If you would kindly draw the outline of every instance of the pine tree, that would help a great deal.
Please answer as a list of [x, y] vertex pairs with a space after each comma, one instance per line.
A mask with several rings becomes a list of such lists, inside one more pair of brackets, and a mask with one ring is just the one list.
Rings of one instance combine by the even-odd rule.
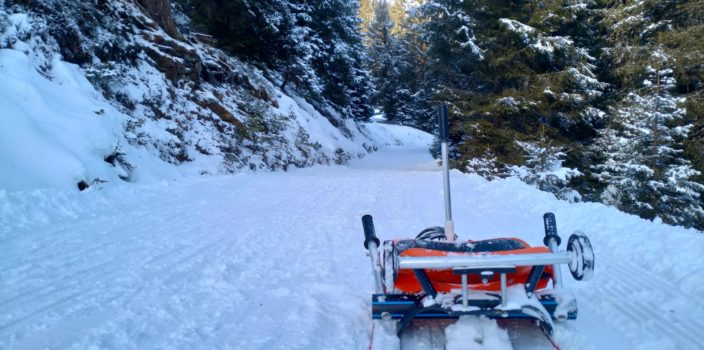
[[371, 117], [373, 112], [370, 101], [370, 92], [374, 90], [369, 74], [365, 67], [366, 56], [363, 48], [362, 39], [359, 29], [359, 3], [355, 0], [316, 0], [307, 2], [311, 5], [312, 29], [317, 33], [320, 41], [320, 53], [314, 60], [315, 68], [322, 83], [322, 93], [326, 101], [337, 107], [344, 115], [348, 115], [358, 120], [366, 120]]
[[581, 200], [581, 195], [576, 191], [569, 187], [569, 182], [571, 178], [578, 177], [582, 175], [578, 170], [564, 167], [564, 163], [566, 155], [564, 146], [557, 145], [556, 142], [548, 138], [545, 133], [546, 126], [542, 125], [536, 141], [517, 141], [518, 146], [520, 146], [524, 154], [525, 161], [523, 166], [516, 166], [511, 169], [512, 173], [528, 184], [534, 185], [544, 191], [554, 193], [558, 198], [568, 200], [573, 202]]
[[[530, 142], [543, 124], [547, 124], [547, 137], [559, 143], [568, 143], [569, 139], [584, 140], [594, 135], [596, 125], [603, 114], [598, 107], [606, 85], [598, 79], [596, 60], [581, 43], [591, 43], [588, 38], [594, 37], [592, 26], [574, 26], [575, 19], [592, 16], [592, 12], [586, 6], [573, 6], [562, 1], [526, 2], [504, 1], [471, 1], [434, 0], [426, 2], [416, 10], [414, 32], [425, 43], [427, 59], [424, 75], [426, 99], [450, 102], [458, 115], [453, 126], [453, 142], [460, 156], [459, 165], [475, 170], [476, 158], [488, 157], [495, 163], [498, 175], [510, 174], [508, 167], [525, 164], [524, 150], [516, 141]], [[570, 154], [569, 161], [579, 158]]]
[[[444, 88], [454, 86], [454, 82], [467, 80], [463, 74], [474, 60], [481, 59], [481, 52], [473, 42], [472, 21], [463, 11], [464, 4], [458, 1], [447, 0], [419, 1], [413, 2], [395, 0], [392, 5], [392, 19], [398, 17], [402, 23], [397, 23], [392, 32], [397, 38], [397, 69], [399, 78], [396, 98], [400, 102], [398, 109], [406, 123], [427, 131], [432, 131], [437, 127], [434, 107], [437, 103], [448, 100], [439, 93]], [[406, 6], [411, 8], [410, 12], [405, 11]]]
[[194, 2], [194, 16], [197, 22], [207, 31], [214, 35], [227, 50], [236, 55], [269, 65], [274, 64], [282, 44], [280, 40], [287, 36], [280, 30], [292, 27], [290, 23], [285, 22], [292, 17], [286, 13], [288, 2], [281, 0], [264, 0], [255, 2], [246, 0], [205, 0]]
[[392, 32], [394, 25], [391, 19], [389, 11], [389, 4], [385, 1], [374, 1], [374, 14], [367, 31], [368, 50], [368, 60], [371, 74], [376, 88], [376, 92], [373, 97], [372, 101], [376, 106], [380, 106], [387, 120], [394, 122], [400, 121], [399, 110], [399, 102], [395, 95], [398, 88], [397, 54], [397, 42]]
[[609, 127], [603, 130], [592, 148], [597, 157], [603, 157], [601, 161], [593, 166], [594, 176], [605, 185], [601, 200], [607, 203], [649, 219], [659, 217], [669, 223], [691, 226], [704, 224], [704, 209], [699, 201], [704, 191], [704, 186], [691, 180], [692, 176], [701, 175], [683, 155], [682, 143], [693, 126], [685, 119], [685, 111], [681, 106], [683, 100], [672, 96], [676, 83], [668, 56], [659, 48], [655, 48], [645, 72], [647, 77], [639, 91], [629, 93], [615, 111]]
[[[698, 188], [704, 179], [704, 155], [701, 151], [704, 138], [697, 127], [704, 108], [702, 96], [704, 76], [697, 67], [704, 63], [704, 56], [700, 50], [704, 24], [701, 10], [702, 0], [647, 0], [641, 1], [609, 2], [603, 24], [608, 41], [602, 55], [614, 91], [610, 116], [611, 121], [591, 148], [596, 181], [593, 189], [602, 195], [600, 199], [618, 205], [621, 209], [648, 218], [661, 217], [664, 221], [704, 229], [704, 221], [698, 212], [704, 205], [704, 198]], [[631, 166], [630, 172], [621, 164], [616, 164], [620, 150], [618, 145], [628, 145], [635, 152], [634, 142], [641, 147], [637, 149], [645, 154], [622, 161]], [[646, 183], [640, 191], [632, 191], [629, 187], [612, 183]], [[624, 193], [618, 192], [621, 186], [630, 189]], [[599, 152], [598, 148], [604, 148], [604, 154]], [[607, 186], [602, 192], [600, 186]]]
[[426, 50], [425, 54], [430, 57], [424, 78], [437, 85], [445, 85], [455, 87], [469, 87], [465, 82], [473, 69], [472, 65], [484, 58], [483, 51], [477, 44], [473, 29], [476, 23], [467, 10], [473, 6], [466, 2], [454, 0], [429, 0], [421, 5], [415, 10], [416, 24], [414, 30], [419, 39], [423, 42]]
[[424, 41], [425, 36], [421, 34], [426, 28], [422, 25], [427, 19], [418, 10], [422, 1], [406, 1], [396, 1], [397, 6], [401, 3], [411, 7], [403, 17], [403, 21], [396, 24], [395, 28], [399, 28], [397, 33], [399, 51], [397, 60], [399, 73], [399, 98], [404, 102], [400, 104], [401, 114], [407, 118], [406, 123], [429, 132], [434, 132], [437, 126], [437, 117], [435, 113], [436, 97], [436, 86], [428, 80], [426, 74], [429, 67], [428, 42]]
[[304, 3], [287, 3], [281, 12], [282, 17], [280, 21], [280, 33], [284, 35], [280, 39], [280, 47], [277, 54], [276, 66], [282, 73], [282, 79], [280, 87], [284, 89], [291, 83], [307, 96], [314, 99], [319, 99], [321, 95], [320, 82], [318, 77], [313, 68], [313, 59], [318, 51], [318, 44], [315, 40], [316, 34], [310, 27], [310, 6]]
[[194, 16], [197, 22], [216, 37], [223, 47], [234, 54], [271, 71], [273, 77], [279, 77], [281, 88], [290, 88], [304, 96], [330, 118], [333, 123], [338, 123], [336, 119], [349, 117], [365, 121], [372, 113], [369, 99], [372, 88], [368, 72], [364, 66], [365, 56], [362, 46], [358, 17], [359, 5], [358, 1], [328, 0], [204, 0], [194, 2]]

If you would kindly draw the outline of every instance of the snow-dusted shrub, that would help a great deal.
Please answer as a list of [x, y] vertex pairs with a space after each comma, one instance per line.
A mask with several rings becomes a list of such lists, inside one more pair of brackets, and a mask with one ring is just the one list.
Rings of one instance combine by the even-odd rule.
[[477, 174], [489, 180], [492, 180], [501, 176], [502, 174], [502, 170], [495, 157], [488, 150], [483, 156], [471, 159], [467, 163], [467, 171]]
[[542, 139], [537, 142], [522, 142], [518, 141], [517, 143], [523, 150], [525, 154], [525, 163], [521, 166], [515, 166], [511, 168], [512, 174], [518, 177], [527, 183], [535, 186], [544, 191], [554, 193], [556, 197], [574, 202], [579, 201], [581, 197], [578, 192], [569, 187], [569, 183], [570, 179], [583, 175], [577, 170], [563, 166], [565, 154], [563, 147], [555, 146], [551, 144], [548, 140]]

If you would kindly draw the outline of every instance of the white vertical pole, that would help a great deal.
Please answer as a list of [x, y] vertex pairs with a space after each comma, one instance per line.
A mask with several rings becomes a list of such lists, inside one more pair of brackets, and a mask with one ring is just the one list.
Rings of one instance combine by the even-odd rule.
[[438, 116], [439, 138], [441, 145], [442, 166], [445, 204], [445, 233], [447, 241], [455, 241], [454, 225], [452, 219], [451, 202], [449, 168], [449, 152], [448, 148], [449, 130], [448, 111], [447, 106], [443, 104], [438, 107]]
[[445, 212], [445, 229], [446, 239], [449, 241], [454, 241], [455, 237], [453, 219], [452, 219], [451, 196], [450, 189], [449, 166], [449, 162], [448, 147], [447, 142], [442, 142], [441, 146], [442, 158], [442, 165], [444, 190]]
[[[561, 270], [561, 265], [557, 264], [556, 264], [554, 265], [553, 266], [553, 273], [554, 281], [553, 279], [554, 289], [558, 290], [563, 288], [563, 286]], [[558, 252], [558, 247], [557, 243], [555, 239], [550, 239], [549, 246], [550, 249], [553, 253]]]
[[461, 277], [462, 291], [462, 303], [464, 308], [468, 308], [468, 280], [467, 273], [462, 273]]
[[375, 282], [375, 289], [377, 294], [380, 294], [384, 292], [381, 277], [381, 268], [379, 262], [378, 248], [375, 242], [369, 242], [368, 247], [369, 245], [369, 252], [371, 259], [372, 270]]
[[501, 300], [501, 304], [504, 309], [507, 305], [507, 278], [506, 273], [501, 273], [500, 276]]

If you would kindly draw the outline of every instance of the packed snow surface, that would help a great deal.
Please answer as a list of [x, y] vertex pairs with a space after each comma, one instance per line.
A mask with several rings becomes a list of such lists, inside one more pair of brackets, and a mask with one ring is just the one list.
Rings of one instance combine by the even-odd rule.
[[446, 340], [446, 350], [511, 350], [512, 348], [509, 337], [506, 330], [500, 328], [495, 320], [491, 320], [483, 317], [463, 316], [456, 322], [448, 326], [445, 330]]
[[[376, 133], [394, 135], [398, 142], [348, 166], [320, 167], [273, 173], [260, 172], [113, 186], [85, 191], [54, 189], [0, 192], [0, 349], [368, 349], [370, 342], [377, 349], [439, 349], [468, 338], [467, 348], [498, 346], [517, 349], [545, 349], [547, 344], [537, 327], [525, 321], [498, 322], [480, 319], [413, 323], [399, 341], [370, 319], [370, 296], [374, 284], [362, 242], [361, 215], [373, 214], [380, 238], [411, 237], [423, 228], [443, 223], [442, 184], [439, 168], [426, 149], [432, 137], [408, 128], [378, 124], [369, 127]], [[695, 231], [646, 221], [600, 204], [567, 203], [514, 179], [491, 181], [454, 171], [451, 175], [456, 230], [465, 240], [516, 235], [535, 245], [542, 244], [542, 214], [550, 210], [556, 214], [559, 232], [565, 237], [577, 229], [589, 235], [596, 253], [596, 273], [590, 282], [574, 282], [565, 269], [566, 286], [575, 293], [579, 306], [579, 320], [556, 324], [555, 340], [562, 349], [703, 349], [704, 269], [701, 264], [704, 236]]]

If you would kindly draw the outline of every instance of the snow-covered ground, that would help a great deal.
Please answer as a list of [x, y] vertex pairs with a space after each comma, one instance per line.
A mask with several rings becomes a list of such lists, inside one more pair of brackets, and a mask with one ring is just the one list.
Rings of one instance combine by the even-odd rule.
[[[261, 172], [113, 186], [85, 191], [51, 189], [0, 193], [0, 349], [367, 349], [371, 340], [370, 299], [373, 283], [362, 242], [361, 215], [373, 214], [381, 238], [413, 236], [424, 227], [440, 224], [443, 218], [441, 173], [426, 149], [432, 137], [407, 128], [377, 124], [373, 132], [394, 134], [404, 145], [389, 147], [347, 166], [323, 167], [271, 173]], [[539, 246], [542, 240], [542, 213], [554, 211], [563, 237], [577, 229], [589, 234], [596, 252], [596, 274], [590, 282], [566, 282], [575, 293], [580, 307], [578, 320], [557, 325], [556, 340], [562, 349], [703, 349], [704, 341], [699, 331], [704, 329], [704, 269], [701, 262], [704, 236], [695, 231], [645, 221], [599, 204], [569, 204], [514, 179], [489, 182], [477, 176], [452, 172], [455, 224], [460, 237], [474, 239], [514, 235]], [[442, 349], [445, 342], [444, 326], [448, 326], [449, 343], [485, 331], [485, 344], [507, 344], [504, 331], [488, 321], [466, 320], [461, 324], [416, 322], [401, 339], [402, 349]], [[539, 331], [523, 322], [501, 322], [514, 349], [534, 349], [546, 346]]]

